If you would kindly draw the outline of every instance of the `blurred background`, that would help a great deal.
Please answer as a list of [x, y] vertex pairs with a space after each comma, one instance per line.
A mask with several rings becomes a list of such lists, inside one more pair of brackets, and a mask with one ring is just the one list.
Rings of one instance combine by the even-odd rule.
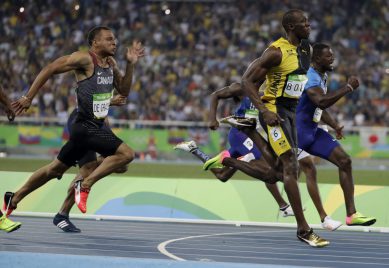
[[[389, 109], [389, 36], [387, 32], [389, 21], [389, 0], [361, 0], [295, 1], [279, 0], [245, 1], [142, 1], [109, 0], [59, 1], [50, 0], [12, 1], [5, 0], [0, 2], [0, 82], [11, 99], [16, 99], [25, 93], [40, 70], [52, 60], [77, 50], [87, 50], [86, 34], [95, 25], [106, 25], [113, 29], [118, 40], [117, 61], [123, 69], [125, 49], [136, 39], [145, 44], [147, 55], [136, 66], [134, 83], [126, 106], [111, 108], [110, 117], [114, 132], [136, 150], [138, 160], [193, 160], [190, 154], [174, 152], [172, 146], [181, 141], [193, 139], [208, 153], [215, 154], [224, 147], [227, 128], [212, 132], [206, 127], [209, 113], [209, 95], [214, 91], [233, 82], [238, 82], [250, 62], [261, 55], [267, 45], [284, 34], [280, 21], [284, 12], [291, 8], [298, 8], [308, 12], [312, 30], [310, 38], [311, 43], [324, 42], [331, 45], [336, 57], [335, 70], [330, 76], [329, 90], [336, 90], [344, 85], [349, 75], [358, 75], [361, 87], [341, 100], [329, 110], [345, 128], [347, 136], [342, 142], [347, 152], [364, 163], [374, 160], [377, 167], [385, 169], [389, 152], [388, 137]], [[17, 119], [11, 124], [2, 116], [0, 128], [0, 156], [29, 156], [47, 158], [54, 158], [69, 135], [63, 124], [76, 104], [75, 91], [76, 83], [72, 73], [57, 76], [44, 86], [34, 100], [33, 105], [26, 115]], [[220, 104], [219, 117], [230, 115], [235, 108], [235, 103], [225, 101]]]

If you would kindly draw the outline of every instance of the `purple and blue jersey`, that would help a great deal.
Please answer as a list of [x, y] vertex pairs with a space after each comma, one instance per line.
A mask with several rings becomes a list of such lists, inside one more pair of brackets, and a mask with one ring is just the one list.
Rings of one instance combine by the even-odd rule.
[[258, 111], [252, 103], [249, 97], [244, 97], [242, 100], [240, 105], [235, 112], [236, 117], [237, 116], [249, 118], [253, 118], [257, 119], [259, 114]]
[[[251, 153], [254, 155], [255, 159], [259, 159], [261, 157], [261, 153], [258, 148], [254, 145], [253, 141], [242, 132], [237, 129], [232, 127], [230, 130], [228, 137], [228, 140], [231, 147], [229, 150], [231, 157], [236, 158], [247, 155], [247, 154]], [[253, 118], [258, 118], [258, 111], [252, 103], [248, 97], [244, 97], [242, 100], [240, 105], [235, 112], [236, 117], [237, 116]]]
[[326, 131], [318, 127], [321, 117], [323, 111], [311, 101], [307, 93], [310, 90], [314, 88], [321, 88], [326, 95], [327, 91], [327, 74], [322, 75], [316, 71], [313, 67], [310, 67], [307, 73], [308, 79], [298, 105], [297, 108], [296, 114], [298, 142], [298, 147], [310, 154], [318, 156], [327, 160], [335, 147], [339, 146], [339, 143]]

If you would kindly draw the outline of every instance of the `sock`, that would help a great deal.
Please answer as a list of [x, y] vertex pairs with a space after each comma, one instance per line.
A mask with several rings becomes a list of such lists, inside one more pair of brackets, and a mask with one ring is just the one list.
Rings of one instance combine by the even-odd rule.
[[210, 156], [203, 152], [198, 148], [197, 148], [195, 149], [191, 152], [191, 153], [198, 158], [204, 163], [210, 159]]
[[286, 204], [288, 205], [286, 205], [282, 207], [280, 207], [281, 212], [282, 211], [284, 211], [291, 205]]

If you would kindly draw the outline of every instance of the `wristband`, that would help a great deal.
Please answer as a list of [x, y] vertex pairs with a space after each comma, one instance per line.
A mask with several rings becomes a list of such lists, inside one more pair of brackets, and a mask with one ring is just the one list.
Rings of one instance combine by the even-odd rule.
[[354, 89], [350, 84], [348, 84], [345, 86], [351, 89], [351, 93]]
[[29, 101], [30, 101], [32, 100], [28, 97], [24, 95], [20, 97], [23, 98]]

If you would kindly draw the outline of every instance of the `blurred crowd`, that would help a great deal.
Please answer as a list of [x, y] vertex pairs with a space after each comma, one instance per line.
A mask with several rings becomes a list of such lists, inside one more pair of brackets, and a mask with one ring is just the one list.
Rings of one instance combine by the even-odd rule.
[[[146, 48], [147, 56], [136, 65], [134, 84], [126, 106], [112, 109], [112, 116], [119, 119], [204, 121], [208, 119], [209, 94], [216, 90], [240, 79], [250, 62], [260, 55], [268, 44], [284, 34], [280, 21], [284, 12], [291, 8], [298, 8], [308, 12], [312, 30], [310, 39], [312, 43], [325, 42], [331, 45], [336, 57], [336, 68], [330, 76], [329, 90], [335, 90], [344, 85], [350, 74], [358, 75], [361, 83], [359, 89], [340, 100], [331, 110], [342, 124], [351, 126], [370, 125], [388, 126], [389, 120], [389, 48], [389, 0], [350, 0], [304, 1], [272, 0], [250, 1], [171, 1], [85, 0], [40, 0], [18, 1], [5, 0], [0, 3], [0, 81], [11, 98], [15, 99], [24, 94], [42, 67], [59, 56], [66, 55], [78, 50], [87, 50], [86, 34], [95, 25], [106, 25], [113, 29], [118, 40], [117, 60], [121, 68], [125, 66], [124, 56], [126, 48], [135, 39], [141, 40]], [[77, 85], [72, 74], [57, 75], [46, 84], [35, 99], [28, 115], [38, 117], [58, 117], [64, 120], [76, 104], [74, 89]], [[220, 116], [228, 115], [235, 108], [232, 102], [222, 102]]]

